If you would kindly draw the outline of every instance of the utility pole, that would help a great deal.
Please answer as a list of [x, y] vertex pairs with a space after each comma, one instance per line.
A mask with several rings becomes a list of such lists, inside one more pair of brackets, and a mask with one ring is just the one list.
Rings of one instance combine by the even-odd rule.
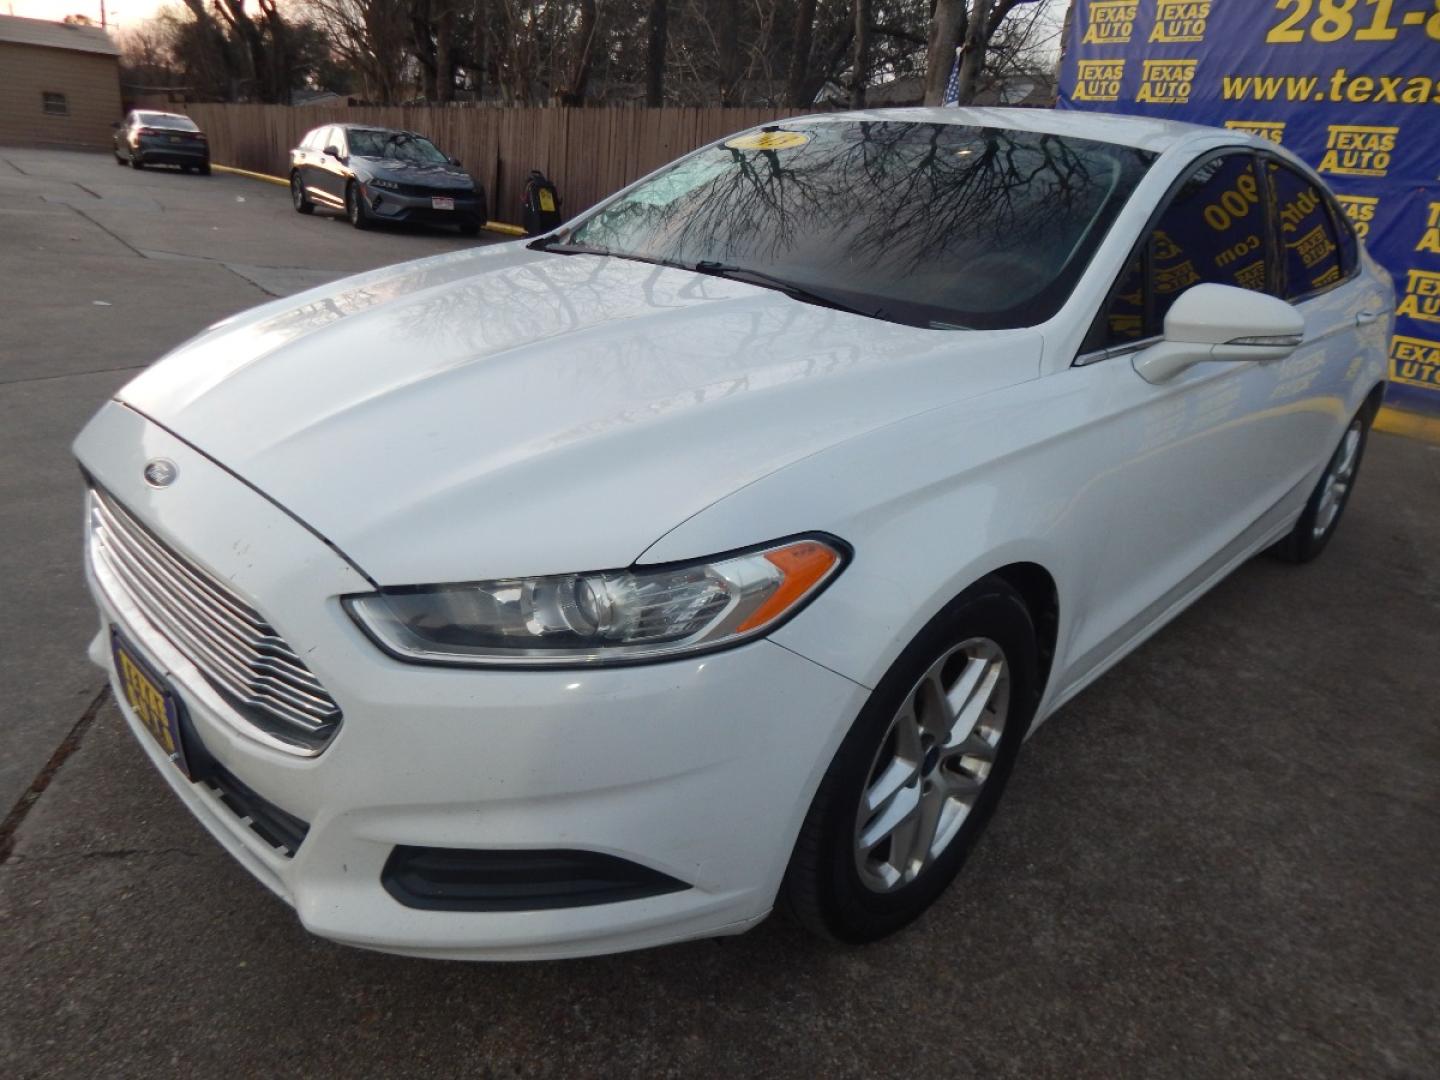
[[101, 29], [107, 28], [107, 19], [106, 4], [105, 0], [100, 0]]

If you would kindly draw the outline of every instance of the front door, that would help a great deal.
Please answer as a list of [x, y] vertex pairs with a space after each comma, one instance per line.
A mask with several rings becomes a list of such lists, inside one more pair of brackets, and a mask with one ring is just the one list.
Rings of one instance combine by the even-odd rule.
[[1118, 283], [1074, 371], [1069, 374], [1103, 420], [1076, 434], [1073, 452], [1096, 464], [1090, 490], [1076, 495], [1074, 512], [1088, 516], [1083, 532], [1097, 538], [1071, 638], [1069, 677], [1082, 679], [1277, 524], [1293, 479], [1294, 448], [1287, 445], [1287, 424], [1272, 406], [1280, 372], [1278, 363], [1203, 362], [1156, 386], [1134, 371], [1134, 356], [1159, 337], [1167, 310], [1185, 289], [1208, 282], [1274, 292], [1279, 273], [1257, 157], [1247, 149], [1207, 154], [1173, 191]]

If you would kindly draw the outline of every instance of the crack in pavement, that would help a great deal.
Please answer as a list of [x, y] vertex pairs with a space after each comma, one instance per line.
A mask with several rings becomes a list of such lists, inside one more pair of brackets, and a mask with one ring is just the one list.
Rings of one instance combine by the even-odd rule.
[[5, 380], [0, 380], [0, 387], [18, 385], [43, 381], [50, 381], [106, 373], [115, 373], [142, 370], [149, 365], [143, 364], [110, 368], [106, 368], [75, 372], [35, 376]]
[[144, 253], [123, 237], [84, 211], [70, 203], [58, 204], [65, 205], [138, 256], [145, 259]]
[[17, 831], [63, 765], [80, 746], [85, 735], [94, 722], [101, 708], [110, 698], [110, 687], [108, 681], [94, 697], [75, 724], [58, 745], [48, 760], [0, 823], [0, 865], [7, 863], [12, 854]]
[[27, 864], [61, 865], [93, 860], [124, 860], [136, 857], [163, 857], [171, 855], [178, 855], [190, 858], [197, 857], [199, 853], [178, 847], [168, 847], [156, 849], [136, 848], [121, 848], [42, 856], [14, 856], [9, 859], [9, 865], [16, 866]]

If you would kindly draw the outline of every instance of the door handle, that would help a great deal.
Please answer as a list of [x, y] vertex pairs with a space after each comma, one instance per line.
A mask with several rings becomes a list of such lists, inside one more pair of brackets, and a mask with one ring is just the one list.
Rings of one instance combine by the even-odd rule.
[[1378, 321], [1381, 317], [1381, 313], [1376, 311], [1362, 311], [1355, 316], [1355, 324], [1358, 326], [1368, 326]]

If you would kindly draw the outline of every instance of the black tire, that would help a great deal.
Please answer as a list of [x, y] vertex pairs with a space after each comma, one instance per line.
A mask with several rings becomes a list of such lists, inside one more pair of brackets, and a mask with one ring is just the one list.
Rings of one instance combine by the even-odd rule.
[[[1368, 434], [1375, 410], [1368, 402], [1352, 419], [1325, 468], [1292, 531], [1269, 549], [1270, 554], [1282, 561], [1294, 564], [1308, 563], [1318, 557], [1329, 543], [1337, 529], [1353, 491], [1368, 440]], [[1337, 483], [1341, 485], [1338, 494], [1333, 496], [1337, 504], [1322, 528], [1322, 513], [1326, 512], [1326, 495]], [[1341, 476], [1348, 459], [1348, 470]]]
[[211, 164], [207, 161], [198, 166], [198, 170], [201, 175], [208, 176], [212, 174]]
[[477, 236], [481, 228], [481, 224], [478, 222], [466, 222], [459, 225], [458, 230], [461, 235], [469, 237]]
[[120, 154], [118, 150], [114, 150], [114, 155], [115, 163], [119, 166], [124, 167], [127, 163], [125, 158]]
[[[1023, 600], [1000, 579], [986, 578], [947, 605], [902, 652], [871, 695], [828, 768], [802, 826], [782, 887], [781, 902], [801, 924], [818, 935], [849, 943], [866, 943], [896, 932], [917, 918], [941, 895], [959, 871], [998, 803], [1038, 701], [1038, 664], [1035, 628]], [[899, 709], [916, 692], [924, 674], [952, 648], [977, 638], [998, 646], [1010, 672], [1008, 708], [988, 773], [955, 835], [910, 882], [879, 892], [862, 880], [856, 848], [861, 800], [881, 770]], [[936, 766], [927, 752], [914, 780], [903, 786], [915, 790]]]
[[346, 217], [354, 228], [361, 230], [366, 230], [372, 228], [372, 222], [363, 197], [360, 193], [356, 184], [352, 182], [347, 185], [345, 198], [346, 208]]
[[131, 168], [138, 171], [144, 169], [144, 164], [137, 152], [132, 150], [129, 159], [129, 164]]
[[292, 203], [295, 210], [302, 214], [313, 214], [315, 205], [305, 193], [303, 183], [297, 170], [292, 172], [290, 178], [290, 184]]

